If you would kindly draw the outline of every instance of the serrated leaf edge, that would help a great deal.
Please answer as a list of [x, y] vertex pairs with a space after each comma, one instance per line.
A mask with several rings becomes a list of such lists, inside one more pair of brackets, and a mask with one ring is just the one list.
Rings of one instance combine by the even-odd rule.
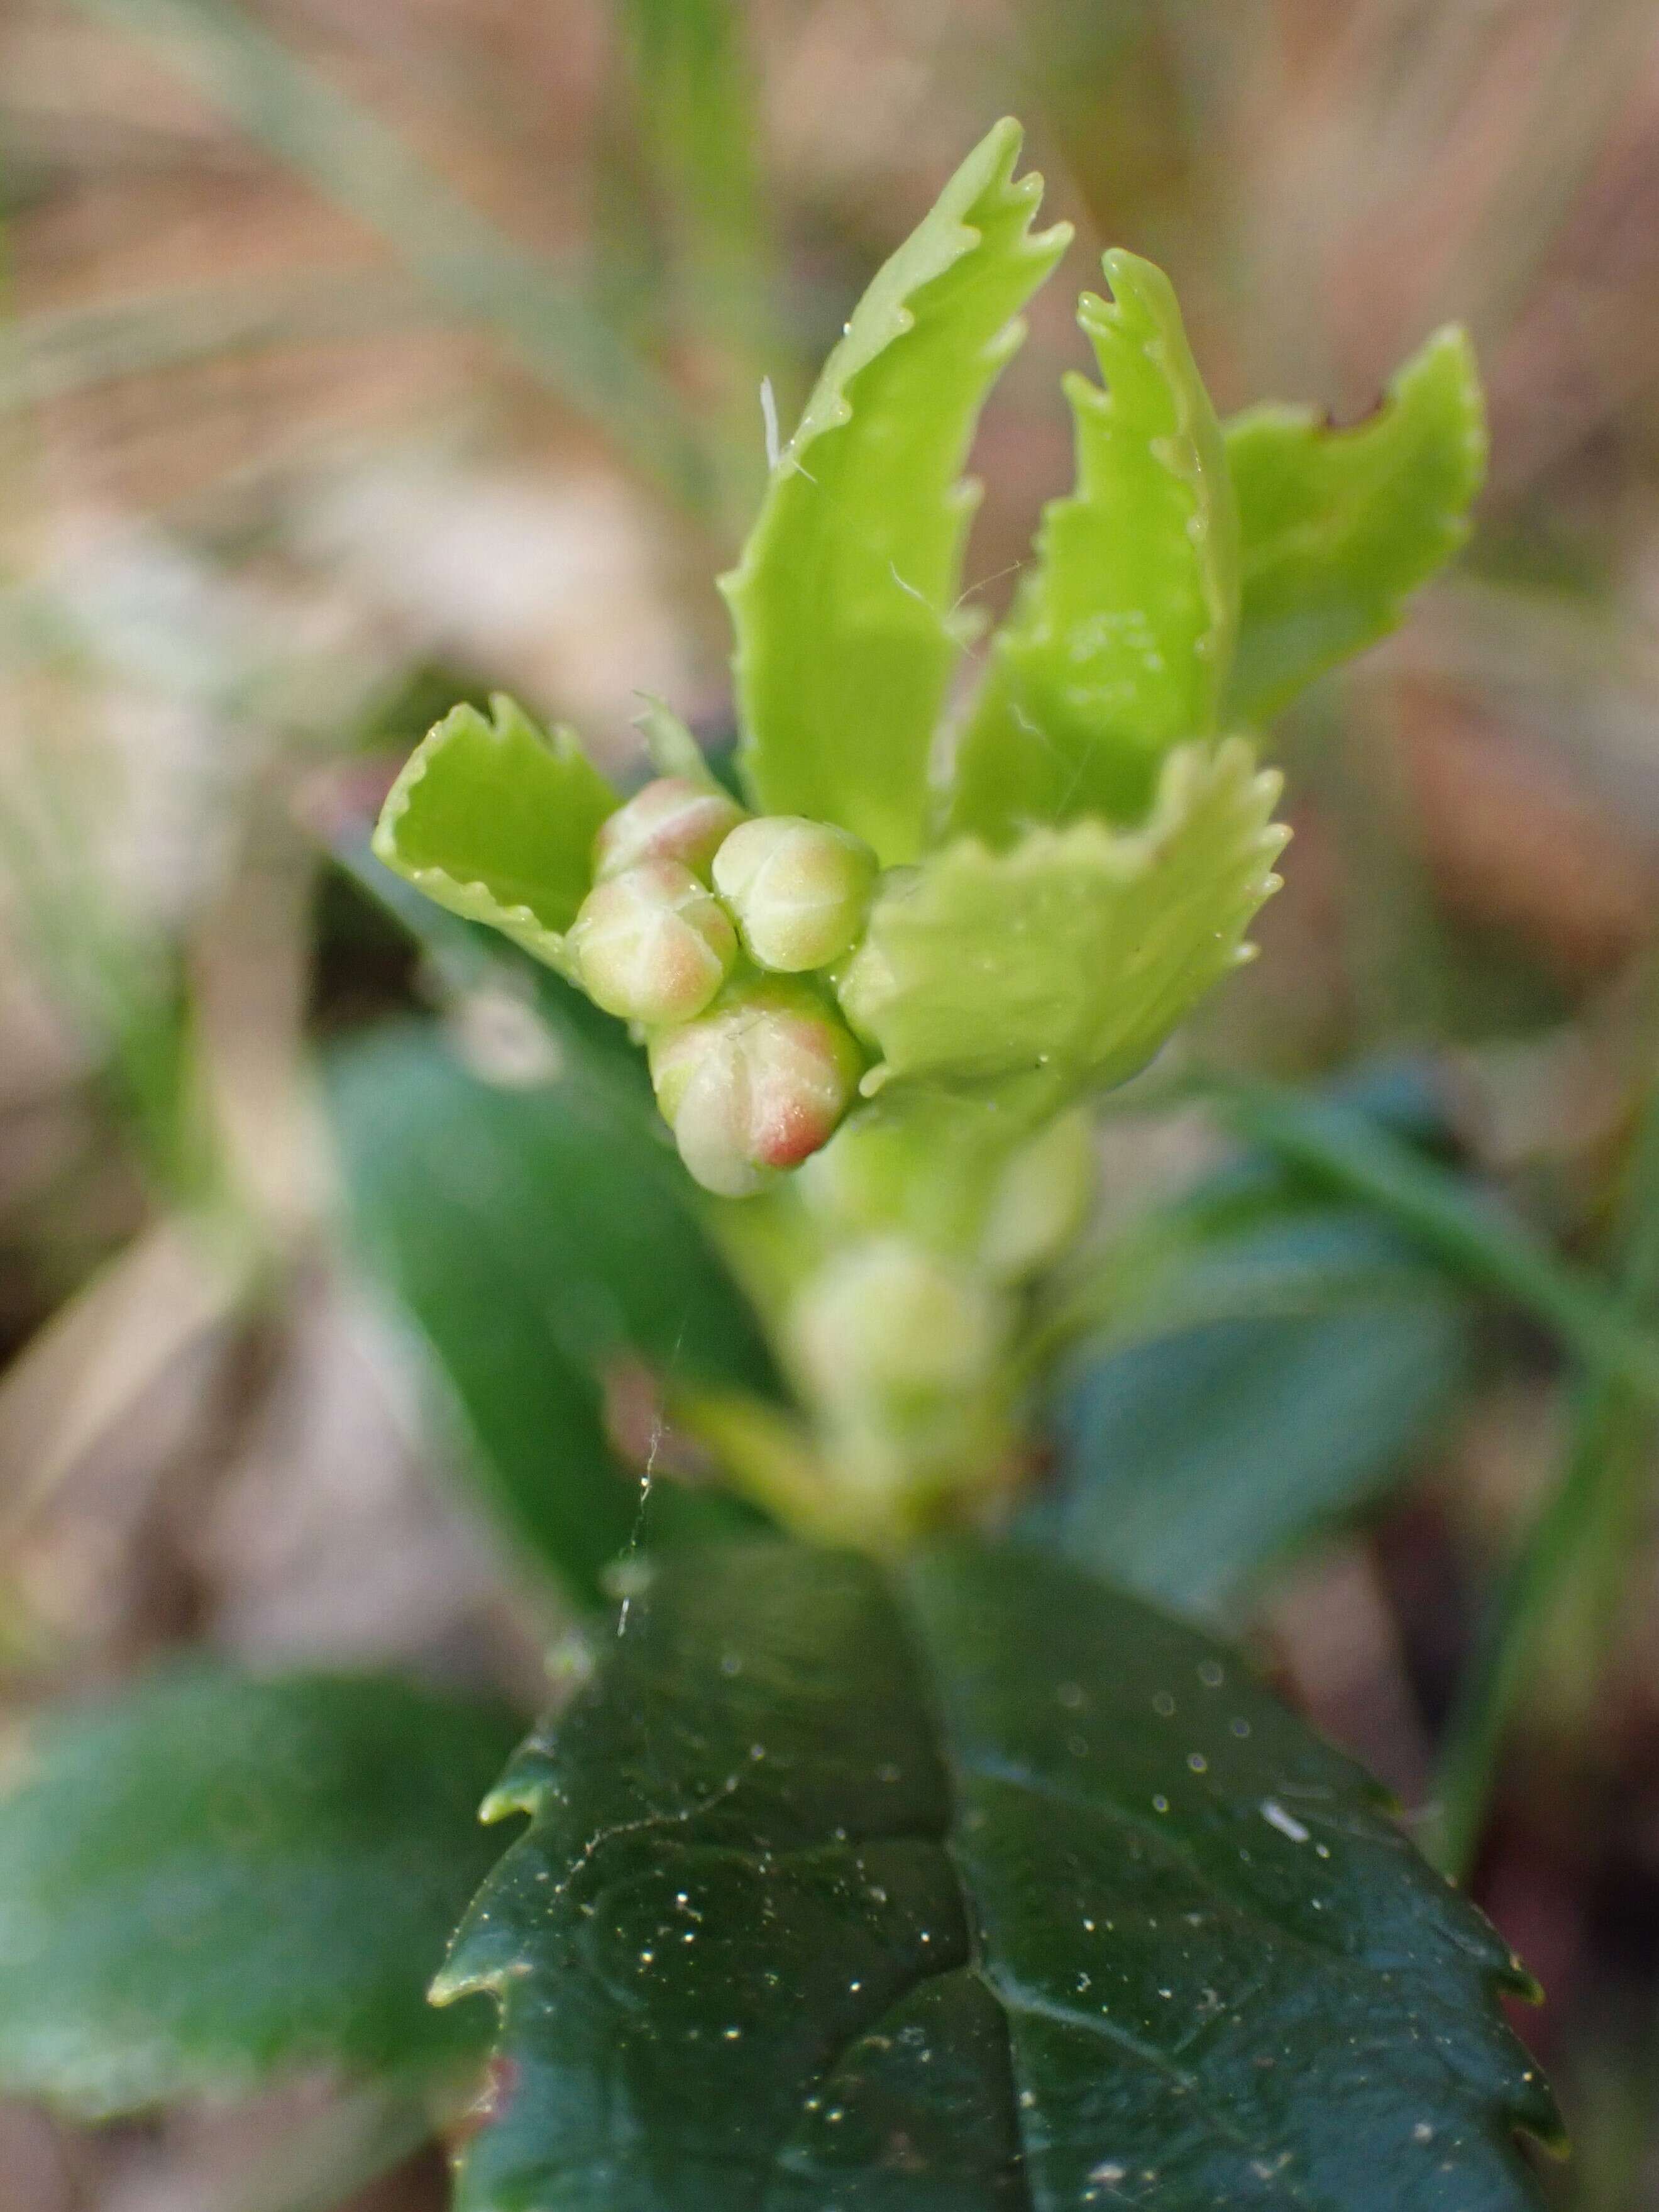
[[[878, 319], [865, 295], [823, 367], [795, 429], [771, 466], [763, 501], [736, 564], [715, 580], [732, 614], [737, 643], [732, 661], [736, 696], [744, 701], [750, 656], [740, 614], [741, 602], [759, 578], [768, 538], [773, 492], [793, 475], [811, 473], [801, 457], [817, 440], [851, 422], [855, 410], [848, 386], [915, 324], [908, 300], [979, 248], [985, 232], [961, 217], [988, 195], [999, 194], [1006, 209], [1028, 209], [1027, 227], [1015, 250], [1021, 259], [1052, 267], [1074, 236], [1074, 226], [1063, 220], [1038, 233], [1028, 228], [1044, 192], [1043, 178], [1036, 170], [1016, 180], [1013, 172], [1024, 145], [1024, 129], [1016, 119], [1006, 116], [997, 123], [957, 168], [920, 227], [895, 251], [901, 252], [939, 218], [939, 249]], [[1023, 343], [1027, 330], [1024, 317], [1015, 314], [973, 357], [998, 374]], [[958, 649], [975, 633], [978, 620], [971, 611], [932, 609], [945, 636]], [[983, 492], [979, 481], [966, 474], [945, 490], [946, 508], [965, 518], [976, 508]], [[757, 798], [753, 762], [762, 745], [759, 733], [744, 722], [736, 765], [751, 800]]]
[[[1194, 743], [1175, 748], [1164, 758], [1152, 807], [1141, 824], [1123, 830], [1094, 816], [1057, 828], [1041, 825], [1030, 830], [1012, 846], [995, 848], [976, 836], [962, 836], [933, 849], [921, 865], [923, 876], [933, 866], [967, 859], [1010, 879], [1047, 873], [1056, 866], [1091, 865], [1121, 888], [1152, 878], [1164, 850], [1207, 787], [1241, 778], [1237, 800], [1241, 814], [1254, 808], [1262, 824], [1245, 843], [1264, 871], [1239, 886], [1236, 902], [1248, 909], [1238, 925], [1241, 930], [1283, 884], [1272, 865], [1291, 838], [1289, 825], [1267, 820], [1282, 793], [1284, 779], [1278, 769], [1260, 767], [1250, 739], [1237, 733], [1216, 744]], [[866, 939], [842, 985], [845, 991], [857, 969], [861, 999], [856, 1026], [873, 1035], [875, 1021], [902, 994], [877, 939], [879, 896]], [[866, 1073], [860, 1087], [867, 1097], [909, 1075], [882, 1059]], [[1233, 965], [1246, 965], [1257, 956], [1255, 943], [1243, 939], [1233, 948]], [[913, 880], [899, 896], [913, 895], [915, 870], [904, 872]]]
[[[1254, 719], [1272, 717], [1318, 676], [1390, 635], [1404, 619], [1407, 602], [1467, 544], [1474, 528], [1470, 509], [1484, 486], [1490, 457], [1490, 436], [1486, 402], [1472, 340], [1466, 326], [1454, 321], [1439, 326], [1395, 370], [1376, 406], [1352, 422], [1335, 423], [1328, 414], [1308, 404], [1265, 401], [1239, 411], [1221, 424], [1225, 446], [1261, 424], [1303, 433], [1317, 446], [1363, 441], [1408, 405], [1414, 385], [1432, 380], [1444, 358], [1454, 357], [1459, 371], [1455, 382], [1464, 470], [1455, 502], [1427, 514], [1425, 550], [1408, 580], [1382, 593], [1377, 618], [1358, 645], [1315, 667], [1311, 674], [1243, 703], [1243, 711]], [[1286, 543], [1317, 552], [1340, 543], [1349, 526], [1340, 513], [1305, 524], [1295, 533], [1278, 533], [1259, 547], [1253, 561], [1249, 538], [1241, 534], [1239, 557], [1241, 586], [1275, 562]]]
[[[550, 930], [526, 904], [503, 905], [480, 880], [465, 881], [442, 867], [410, 863], [398, 850], [397, 828], [413, 804], [413, 793], [442, 752], [456, 739], [455, 717], [463, 711], [477, 714], [476, 708], [457, 707], [434, 726], [404, 763], [383, 804], [369, 842], [374, 857], [439, 905], [465, 918], [493, 927], [536, 957], [568, 976], [571, 972], [564, 933]], [[509, 715], [536, 726], [508, 694], [491, 693], [492, 720], [477, 717], [491, 736], [498, 739], [505, 736]], [[550, 749], [562, 759], [581, 752], [579, 738], [568, 724], [555, 724], [544, 735]]]
[[[1443, 356], [1455, 355], [1464, 374], [1456, 380], [1462, 449], [1468, 469], [1462, 505], [1443, 508], [1429, 518], [1441, 549], [1425, 566], [1420, 581], [1468, 539], [1474, 526], [1467, 507], [1481, 489], [1489, 458], [1490, 441], [1486, 415], [1472, 341], [1465, 326], [1455, 322], [1438, 326], [1394, 373], [1376, 405], [1353, 422], [1338, 424], [1314, 405], [1269, 401], [1245, 409], [1226, 419], [1222, 427], [1226, 439], [1267, 422], [1304, 430], [1321, 446], [1363, 441], [1408, 404], [1412, 386], [1431, 378]], [[1296, 542], [1317, 547], [1340, 534], [1340, 524], [1328, 520], [1304, 526]], [[1419, 585], [1413, 582], [1389, 598], [1395, 608]], [[1253, 570], [1247, 547], [1241, 546], [1241, 572], [1247, 577]]]
[[[511, 2009], [513, 1988], [530, 1970], [510, 1961], [493, 1965], [471, 1954], [483, 1943], [495, 1893], [507, 1860], [532, 1843], [535, 1822], [561, 1788], [552, 1770], [557, 1723], [538, 1724], [515, 1753], [501, 1783], [485, 1800], [480, 1818], [491, 1821], [522, 1814], [531, 1823], [509, 1845], [462, 1917], [444, 1965], [429, 1986], [429, 2001], [441, 2007], [472, 1995], [488, 1996], [497, 2008], [498, 2043]], [[1463, 1899], [1468, 1923], [1441, 1927], [1440, 1935], [1473, 1962], [1494, 2011], [1503, 1995], [1536, 2003], [1543, 1996], [1538, 1983], [1496, 1929]], [[950, 1808], [939, 1841], [953, 1870], [969, 1936], [971, 1972], [979, 1979], [1005, 2017], [1045, 2008], [986, 1965], [975, 1902], [951, 1845], [961, 1820], [955, 1787], [942, 1763]], [[1565, 2155], [1568, 2137], [1553, 2094], [1534, 2063], [1493, 2108], [1512, 2138], [1529, 2137], [1552, 2155]], [[951, 1735], [933, 1665], [919, 1637], [903, 1590], [905, 1577], [890, 1571], [883, 1577], [929, 1717], [930, 1734], [942, 1746]], [[708, 1801], [602, 1830], [592, 1837], [543, 1902], [563, 1893], [601, 1849], [618, 1835], [682, 1831], [726, 1794], [717, 1791]], [[1384, 1818], [1394, 1819], [1392, 1793], [1348, 1759], [1358, 1790]], [[1018, 2088], [1019, 2078], [1012, 2035], [1008, 2039], [1012, 2077]], [[1446, 1890], [1461, 1898], [1459, 1885], [1446, 1876]], [[1023, 2142], [1026, 2130], [1022, 2111], [1015, 2120]], [[1529, 2056], [1510, 2031], [1518, 2057]], [[1397, 1831], [1402, 1848], [1413, 1849], [1404, 1832]]]

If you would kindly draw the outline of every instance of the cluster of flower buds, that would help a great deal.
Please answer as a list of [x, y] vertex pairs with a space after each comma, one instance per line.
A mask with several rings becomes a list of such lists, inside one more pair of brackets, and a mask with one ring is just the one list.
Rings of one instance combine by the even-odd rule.
[[854, 1099], [864, 1057], [826, 989], [811, 977], [842, 959], [861, 936], [878, 869], [874, 853], [844, 830], [797, 817], [751, 817], [718, 787], [671, 775], [651, 782], [601, 825], [594, 848], [594, 884], [569, 933], [575, 975], [595, 1003], [645, 1030], [657, 1098], [689, 1170], [704, 1187], [728, 1197], [752, 1194], [775, 1170], [796, 1165], [827, 1141]]

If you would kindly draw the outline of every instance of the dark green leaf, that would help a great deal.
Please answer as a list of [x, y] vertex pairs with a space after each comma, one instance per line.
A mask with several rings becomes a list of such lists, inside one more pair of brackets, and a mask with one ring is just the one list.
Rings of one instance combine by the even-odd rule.
[[21, 1774], [0, 1806], [0, 2082], [9, 2093], [45, 2096], [94, 2116], [244, 2084], [277, 2067], [327, 2063], [378, 2071], [451, 2062], [481, 2048], [489, 2020], [472, 2006], [445, 2021], [425, 2004], [425, 1986], [456, 1916], [494, 1856], [475, 1809], [515, 1734], [513, 1716], [383, 1678], [304, 1675], [261, 1681], [195, 1671], [143, 1684], [101, 1711], [46, 1718], [24, 1745]]
[[[422, 1330], [453, 1392], [486, 1494], [509, 1530], [538, 1561], [590, 1600], [600, 1595], [603, 1569], [642, 1535], [639, 1479], [619, 1463], [607, 1439], [604, 1397], [607, 1376], [641, 1360], [658, 1372], [767, 1390], [772, 1374], [752, 1316], [700, 1228], [691, 1189], [648, 1109], [586, 1080], [573, 1060], [560, 1076], [519, 1088], [488, 1082], [467, 1070], [435, 1024], [392, 1025], [337, 1050], [330, 1062], [330, 1095], [349, 1203], [366, 1259]], [[650, 1525], [660, 1537], [728, 1521], [722, 1500], [657, 1484]]]
[[[1469, 1316], [1378, 1220], [1334, 1209], [1291, 1216], [1204, 1249], [1154, 1304], [1166, 1324], [1154, 1340], [1097, 1355], [1073, 1377], [1061, 1399], [1058, 1425], [1069, 1472], [1063, 1495], [1037, 1516], [1043, 1534], [1072, 1557], [1159, 1600], [1205, 1611], [1220, 1607], [1274, 1556], [1373, 1495], [1429, 1443], [1455, 1401], [1469, 1365]], [[1222, 1317], [1182, 1328], [1182, 1315], [1206, 1309]]]
[[1269, 1698], [1224, 1648], [1036, 1555], [952, 1548], [891, 1577], [860, 1558], [769, 1545], [668, 1562], [601, 1671], [554, 1735], [532, 1737], [490, 1805], [532, 1817], [464, 1924], [439, 1993], [491, 1990], [503, 2006], [501, 2106], [467, 2156], [459, 2197], [467, 2212], [1050, 2212], [1135, 2201], [1169, 2212], [1247, 2207], [1376, 2212], [1381, 2176], [1389, 2204], [1510, 2212], [1538, 2202], [1514, 2130], [1553, 2130], [1553, 2104], [1493, 2002], [1525, 1978], [1496, 1936], [1401, 1838], [1366, 1779]]

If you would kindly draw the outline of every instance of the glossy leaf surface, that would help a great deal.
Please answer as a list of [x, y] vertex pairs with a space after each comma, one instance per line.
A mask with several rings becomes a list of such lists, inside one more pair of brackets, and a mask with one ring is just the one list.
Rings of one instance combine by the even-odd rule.
[[1076, 424], [1077, 489], [1046, 509], [1031, 569], [993, 647], [986, 682], [960, 745], [949, 826], [1000, 844], [1029, 829], [1098, 814], [1128, 821], [1143, 814], [1155, 788], [1159, 762], [1174, 744], [1212, 733], [1232, 652], [1238, 613], [1237, 516], [1219, 425], [1188, 345], [1172, 287], [1155, 265], [1118, 250], [1103, 260], [1113, 298], [1084, 295], [1078, 318], [1096, 353], [1104, 387], [1076, 373], [1065, 380]]
[[1016, 318], [1070, 238], [1067, 227], [1031, 234], [1042, 180], [1013, 177], [1022, 133], [1004, 120], [969, 154], [921, 225], [878, 271], [827, 361], [793, 436], [778, 460], [739, 567], [724, 580], [737, 636], [735, 670], [745, 778], [760, 808], [836, 823], [863, 837], [887, 863], [913, 859], [923, 838], [930, 750], [960, 637], [954, 615], [974, 495], [960, 479], [981, 402], [1022, 334]]
[[770, 1545], [671, 1561], [556, 1733], [532, 1737], [491, 1803], [532, 1817], [464, 1924], [439, 1993], [491, 1990], [504, 2008], [498, 2109], [465, 2157], [459, 2199], [467, 2212], [1050, 2212], [1138, 2201], [1171, 2212], [1231, 2206], [1371, 2212], [1384, 2173], [1393, 2203], [1513, 2212], [1538, 2202], [1514, 2128], [1553, 2129], [1551, 2101], [1496, 2009], [1496, 1990], [1524, 1980], [1499, 1940], [1406, 1844], [1363, 1776], [1271, 1700], [1225, 1648], [1036, 1555], [947, 1549], [892, 1577], [858, 1557]]
[[643, 1537], [726, 1520], [722, 1503], [661, 1481], [643, 1520], [639, 1477], [618, 1462], [605, 1425], [606, 1384], [640, 1364], [662, 1376], [769, 1389], [770, 1369], [751, 1313], [702, 1231], [690, 1185], [662, 1138], [649, 1104], [584, 1081], [574, 1064], [515, 1085], [483, 1080], [434, 1026], [394, 1026], [335, 1054], [329, 1093], [349, 1201], [365, 1258], [423, 1334], [457, 1403], [487, 1498], [511, 1535], [542, 1565], [592, 1601], [608, 1563]]
[[1225, 450], [1237, 492], [1241, 526], [1242, 611], [1238, 646], [1224, 711], [1236, 722], [1251, 722], [1276, 711], [1314, 677], [1386, 634], [1401, 620], [1405, 598], [1442, 567], [1469, 534], [1468, 511], [1486, 475], [1486, 435], [1481, 390], [1468, 338], [1449, 326], [1433, 336], [1398, 372], [1376, 413], [1349, 428], [1336, 428], [1311, 408], [1270, 404], [1250, 409], [1227, 423]]
[[1243, 931], [1276, 884], [1271, 866], [1287, 835], [1271, 820], [1280, 783], [1239, 739], [1214, 749], [1184, 747], [1166, 762], [1155, 807], [1143, 830], [1121, 832], [1097, 820], [1030, 833], [1006, 854], [963, 839], [891, 881], [873, 906], [864, 945], [851, 964], [841, 994], [849, 1019], [883, 1054], [882, 1078], [974, 1080], [1046, 1069], [1060, 1089], [1121, 1081], [1146, 1064], [1193, 1005], [1243, 957]]
[[301, 1675], [258, 1681], [203, 1670], [158, 1678], [93, 1710], [41, 1719], [29, 1734], [0, 1808], [0, 2081], [9, 2093], [41, 2096], [97, 2116], [194, 2094], [240, 2088], [276, 2068], [325, 2063], [380, 2071], [450, 2062], [477, 2051], [489, 2033], [488, 2013], [469, 2006], [446, 2021], [424, 2003], [424, 1985], [457, 1915], [494, 1856], [475, 1808], [514, 1739], [516, 1722], [505, 1709], [439, 1696], [389, 1678]]
[[589, 888], [593, 836], [618, 801], [567, 730], [546, 737], [511, 699], [496, 693], [489, 720], [471, 705], [459, 705], [429, 732], [406, 763], [386, 802], [374, 838], [374, 855], [441, 905], [467, 919], [489, 923], [550, 965], [563, 963], [562, 939]]

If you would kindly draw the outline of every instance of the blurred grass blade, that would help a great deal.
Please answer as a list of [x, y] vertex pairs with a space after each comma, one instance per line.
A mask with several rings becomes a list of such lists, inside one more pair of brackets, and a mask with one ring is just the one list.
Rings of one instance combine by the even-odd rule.
[[675, 337], [695, 346], [710, 388], [723, 532], [737, 542], [765, 489], [766, 463], [756, 397], [763, 377], [784, 378], [787, 405], [797, 404], [793, 362], [778, 310], [780, 272], [757, 157], [763, 137], [747, 43], [746, 13], [735, 0], [620, 0], [617, 10], [629, 67], [631, 104], [639, 125], [641, 161], [667, 240], [666, 283]]
[[300, 276], [291, 283], [181, 287], [107, 304], [46, 310], [14, 320], [0, 342], [0, 409], [39, 405], [123, 379], [151, 376], [228, 356], [378, 336], [408, 327], [415, 319], [420, 298], [401, 272], [358, 270], [345, 277]]
[[422, 162], [396, 133], [297, 58], [229, 0], [76, 0], [76, 4], [112, 27], [161, 42], [205, 94], [255, 140], [385, 240], [412, 274], [449, 310], [495, 329], [547, 387], [604, 430], [625, 454], [696, 511], [707, 501], [706, 469], [696, 439], [675, 393], [602, 320], [577, 291], [558, 281], [539, 258], [506, 237]]
[[[66, 757], [44, 752], [26, 757], [0, 800], [0, 853], [25, 951], [97, 1060], [106, 1091], [157, 1196], [175, 1206], [201, 1206], [226, 1196], [222, 1166], [202, 1115], [194, 1036], [179, 959], [158, 927], [119, 902], [89, 831], [86, 787], [74, 781]], [[89, 774], [108, 772], [101, 758]]]
[[[1620, 1620], [1618, 1600], [1632, 1555], [1639, 1552], [1641, 1522], [1650, 1501], [1654, 1410], [1651, 1399], [1605, 1370], [1580, 1380], [1569, 1443], [1560, 1474], [1498, 1592], [1442, 1747], [1434, 1826], [1423, 1847], [1455, 1879], [1466, 1875], [1478, 1847], [1505, 1733], [1565, 1607], [1576, 1598], [1578, 1691], [1591, 1693], [1607, 1643]], [[1659, 1320], [1659, 1091], [1648, 1109], [1621, 1209], [1620, 1306], [1634, 1325]]]
[[211, 1237], [202, 1224], [165, 1219], [143, 1231], [61, 1306], [12, 1358], [0, 1378], [0, 1534], [14, 1536], [20, 1523], [110, 1435], [160, 1379], [194, 1349], [226, 1329], [237, 1315], [252, 1283], [251, 1251], [223, 1233]]
[[1328, 1188], [1365, 1200], [1418, 1240], [1452, 1270], [1528, 1312], [1593, 1372], [1626, 1384], [1648, 1404], [1659, 1401], [1659, 1340], [1592, 1277], [1559, 1261], [1516, 1220], [1463, 1176], [1425, 1158], [1353, 1108], [1328, 1098], [1310, 1098], [1264, 1084], [1222, 1079], [1212, 1089], [1213, 1102], [1236, 1132]]

